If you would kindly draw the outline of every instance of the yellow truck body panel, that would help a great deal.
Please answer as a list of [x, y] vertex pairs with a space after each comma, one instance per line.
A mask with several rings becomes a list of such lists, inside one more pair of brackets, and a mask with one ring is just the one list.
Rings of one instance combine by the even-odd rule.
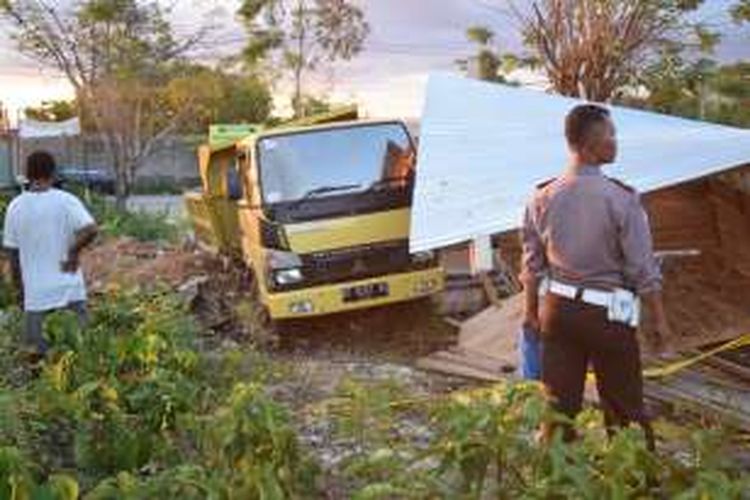
[[[290, 292], [267, 295], [265, 299], [272, 317], [278, 319], [293, 319], [355, 310], [365, 308], [383, 306], [430, 296], [442, 290], [444, 286], [444, 274], [441, 268], [433, 268], [426, 270], [378, 277], [364, 280], [328, 285]], [[346, 290], [357, 287], [365, 287], [380, 284], [387, 284], [390, 292], [388, 296], [363, 300], [358, 302], [347, 302], [342, 298]], [[305, 308], [306, 303], [312, 304], [312, 312], [308, 313], [302, 312]]]
[[350, 247], [405, 238], [409, 234], [410, 226], [410, 209], [401, 209], [349, 217], [344, 217], [286, 225], [285, 228], [292, 251], [304, 253], [346, 247]]

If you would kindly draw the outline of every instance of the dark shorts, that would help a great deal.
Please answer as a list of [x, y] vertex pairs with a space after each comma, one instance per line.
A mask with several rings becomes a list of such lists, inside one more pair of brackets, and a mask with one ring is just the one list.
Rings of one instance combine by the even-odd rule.
[[[24, 333], [23, 342], [29, 347], [35, 348], [38, 352], [43, 353], [47, 351], [47, 344], [44, 338], [43, 331], [44, 321], [47, 315], [57, 310], [50, 310], [48, 311], [29, 311], [25, 312]], [[79, 302], [72, 302], [60, 310], [69, 310], [73, 312], [77, 315], [80, 326], [85, 326], [88, 320], [88, 316], [86, 302], [81, 301]]]
[[541, 313], [543, 346], [542, 355], [542, 380], [552, 400], [553, 408], [572, 418], [581, 410], [586, 376], [589, 365], [593, 367], [600, 401], [608, 426], [623, 426], [632, 422], [647, 425], [643, 401], [643, 382], [639, 346], [635, 330], [627, 325], [608, 321], [606, 309], [567, 299], [547, 293]]

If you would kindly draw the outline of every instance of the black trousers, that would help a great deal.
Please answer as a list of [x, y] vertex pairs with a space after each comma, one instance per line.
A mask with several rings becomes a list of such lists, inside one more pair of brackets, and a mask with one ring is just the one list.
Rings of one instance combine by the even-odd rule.
[[623, 324], [607, 321], [607, 309], [547, 293], [542, 306], [541, 313], [543, 351], [542, 356], [542, 380], [551, 399], [553, 408], [572, 419], [581, 411], [586, 375], [589, 364], [593, 367], [596, 377], [597, 388], [608, 429], [635, 423], [642, 425], [647, 435], [649, 447], [653, 448], [653, 438], [644, 409], [643, 398], [643, 382], [639, 347], [635, 329]]

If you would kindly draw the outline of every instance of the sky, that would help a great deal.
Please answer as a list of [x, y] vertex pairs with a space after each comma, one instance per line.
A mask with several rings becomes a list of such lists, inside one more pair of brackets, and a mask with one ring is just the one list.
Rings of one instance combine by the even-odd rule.
[[[312, 84], [318, 92], [327, 94], [340, 101], [357, 101], [371, 117], [414, 117], [420, 114], [424, 87], [429, 73], [435, 71], [456, 71], [455, 60], [469, 55], [475, 50], [465, 39], [466, 27], [479, 24], [490, 26], [496, 33], [496, 44], [500, 49], [517, 52], [521, 49], [517, 25], [508, 11], [507, 0], [355, 0], [364, 7], [371, 30], [365, 49], [354, 61], [326, 68], [314, 76]], [[13, 111], [49, 98], [70, 98], [71, 92], [63, 78], [18, 54], [3, 29], [0, 33], [0, 99]], [[207, 44], [197, 55], [205, 59], [236, 53], [243, 46], [243, 30], [233, 17], [240, 0], [164, 0], [174, 7], [171, 18], [177, 33], [190, 33], [204, 24], [222, 25], [221, 29], [214, 32]], [[725, 9], [732, 0], [708, 0], [697, 17], [722, 31], [724, 40], [717, 54], [720, 59], [728, 61], [750, 56], [750, 28], [739, 29], [728, 20]], [[287, 100], [282, 86], [277, 89], [279, 110]]]

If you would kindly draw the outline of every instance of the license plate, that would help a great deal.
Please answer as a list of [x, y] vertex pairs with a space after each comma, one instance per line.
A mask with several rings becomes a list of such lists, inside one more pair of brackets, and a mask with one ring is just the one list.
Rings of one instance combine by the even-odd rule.
[[353, 302], [375, 298], [386, 297], [389, 295], [389, 287], [388, 283], [375, 283], [373, 284], [362, 285], [346, 288], [342, 290], [344, 302]]

